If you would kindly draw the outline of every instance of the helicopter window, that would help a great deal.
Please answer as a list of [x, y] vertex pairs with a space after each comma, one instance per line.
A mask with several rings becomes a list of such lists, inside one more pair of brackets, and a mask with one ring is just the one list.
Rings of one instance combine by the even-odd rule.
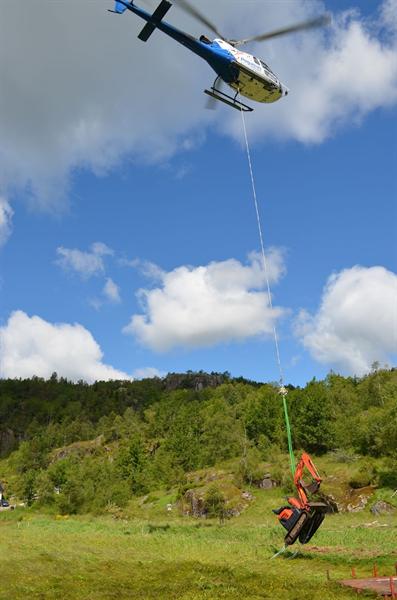
[[253, 57], [256, 64], [260, 66], [260, 61], [255, 57]]

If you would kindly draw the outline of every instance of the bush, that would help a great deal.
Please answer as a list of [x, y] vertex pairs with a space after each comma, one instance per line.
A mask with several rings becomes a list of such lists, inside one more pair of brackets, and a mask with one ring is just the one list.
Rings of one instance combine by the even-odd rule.
[[225, 497], [221, 490], [215, 485], [211, 485], [208, 489], [204, 499], [204, 504], [205, 510], [208, 516], [214, 518], [219, 518], [221, 523], [225, 520], [226, 512], [225, 507], [226, 501]]
[[78, 513], [84, 502], [84, 497], [83, 492], [79, 483], [74, 480], [70, 480], [63, 486], [62, 490], [56, 499], [56, 503], [58, 508], [59, 513], [63, 515], [70, 514], [74, 514]]
[[390, 459], [384, 462], [384, 467], [378, 471], [378, 481], [379, 487], [386, 487], [392, 489], [397, 489], [397, 461]]
[[349, 482], [349, 484], [352, 488], [357, 489], [368, 486], [376, 482], [377, 476], [377, 470], [375, 465], [371, 462], [367, 460], [367, 463], [358, 470], [352, 477]]

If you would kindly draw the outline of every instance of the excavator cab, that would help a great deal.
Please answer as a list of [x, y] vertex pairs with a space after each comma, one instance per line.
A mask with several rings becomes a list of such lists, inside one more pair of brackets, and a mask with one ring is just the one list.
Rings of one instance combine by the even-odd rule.
[[[295, 472], [294, 477], [294, 484], [298, 493], [298, 498], [294, 497], [287, 498], [289, 504], [273, 511], [277, 516], [281, 525], [287, 530], [285, 541], [286, 546], [294, 544], [298, 538], [303, 545], [311, 539], [322, 523], [327, 512], [329, 512], [329, 507], [326, 503], [309, 501], [308, 494], [312, 495], [318, 492], [322, 480], [309, 455], [305, 453], [303, 453]], [[307, 483], [302, 479], [305, 468], [308, 470], [312, 478], [311, 482]]]

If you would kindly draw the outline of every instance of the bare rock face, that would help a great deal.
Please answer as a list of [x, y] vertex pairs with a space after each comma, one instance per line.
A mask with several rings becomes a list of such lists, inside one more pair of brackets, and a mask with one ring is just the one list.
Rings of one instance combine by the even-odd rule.
[[244, 491], [243, 493], [242, 491], [241, 497], [245, 500], [246, 500], [250, 502], [254, 499], [254, 496], [248, 491]]
[[193, 372], [189, 371], [186, 373], [181, 374], [175, 373], [169, 373], [163, 380], [163, 388], [167, 391], [172, 391], [178, 389], [192, 389], [196, 391], [200, 391], [206, 388], [210, 387], [214, 388], [221, 385], [227, 381], [229, 376], [225, 373], [213, 373], [209, 374], [204, 372]]
[[[376, 488], [371, 485], [360, 488], [353, 488], [344, 481], [342, 480], [337, 480], [337, 486], [334, 482], [334, 478], [329, 477], [325, 480], [323, 489], [319, 494], [319, 498], [330, 506], [333, 512], [359, 512], [365, 509], [374, 493]], [[330, 487], [329, 483], [333, 484]]]
[[215, 513], [214, 504], [215, 501], [216, 513], [221, 521], [240, 515], [255, 499], [253, 494], [247, 490], [243, 490], [236, 485], [234, 473], [223, 470], [219, 470], [214, 468], [209, 468], [187, 474], [187, 484], [189, 487], [183, 494], [178, 501], [177, 506], [183, 515], [200, 519], [213, 518]]
[[347, 512], [359, 512], [365, 509], [365, 508], [368, 503], [369, 498], [368, 496], [364, 494], [360, 494], [356, 500], [354, 504], [353, 503], [349, 503], [346, 508]]
[[375, 502], [375, 504], [371, 507], [371, 511], [374, 515], [389, 514], [393, 513], [396, 511], [395, 507], [388, 503], [382, 500]]
[[53, 450], [51, 456], [51, 461], [52, 463], [70, 456], [82, 457], [96, 454], [101, 451], [109, 452], [109, 449], [105, 446], [103, 446], [104, 436], [101, 435], [93, 440], [90, 440], [75, 442], [67, 446]]
[[206, 516], [205, 502], [202, 494], [200, 494], [198, 490], [191, 489], [186, 492], [184, 498], [186, 503], [188, 504], [189, 508], [184, 510], [184, 514], [198, 518], [202, 518]]
[[277, 487], [277, 482], [272, 479], [270, 474], [265, 474], [261, 480], [257, 481], [254, 482], [257, 487], [261, 489], [272, 489], [273, 487]]

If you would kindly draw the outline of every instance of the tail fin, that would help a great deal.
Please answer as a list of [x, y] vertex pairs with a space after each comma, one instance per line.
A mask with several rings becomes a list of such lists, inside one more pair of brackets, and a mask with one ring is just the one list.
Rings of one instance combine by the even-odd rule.
[[[116, 0], [115, 4], [115, 8], [113, 12], [120, 14], [124, 13], [127, 8], [127, 2], [121, 2], [117, 0]], [[133, 4], [133, 0], [129, 3], [132, 4]]]

